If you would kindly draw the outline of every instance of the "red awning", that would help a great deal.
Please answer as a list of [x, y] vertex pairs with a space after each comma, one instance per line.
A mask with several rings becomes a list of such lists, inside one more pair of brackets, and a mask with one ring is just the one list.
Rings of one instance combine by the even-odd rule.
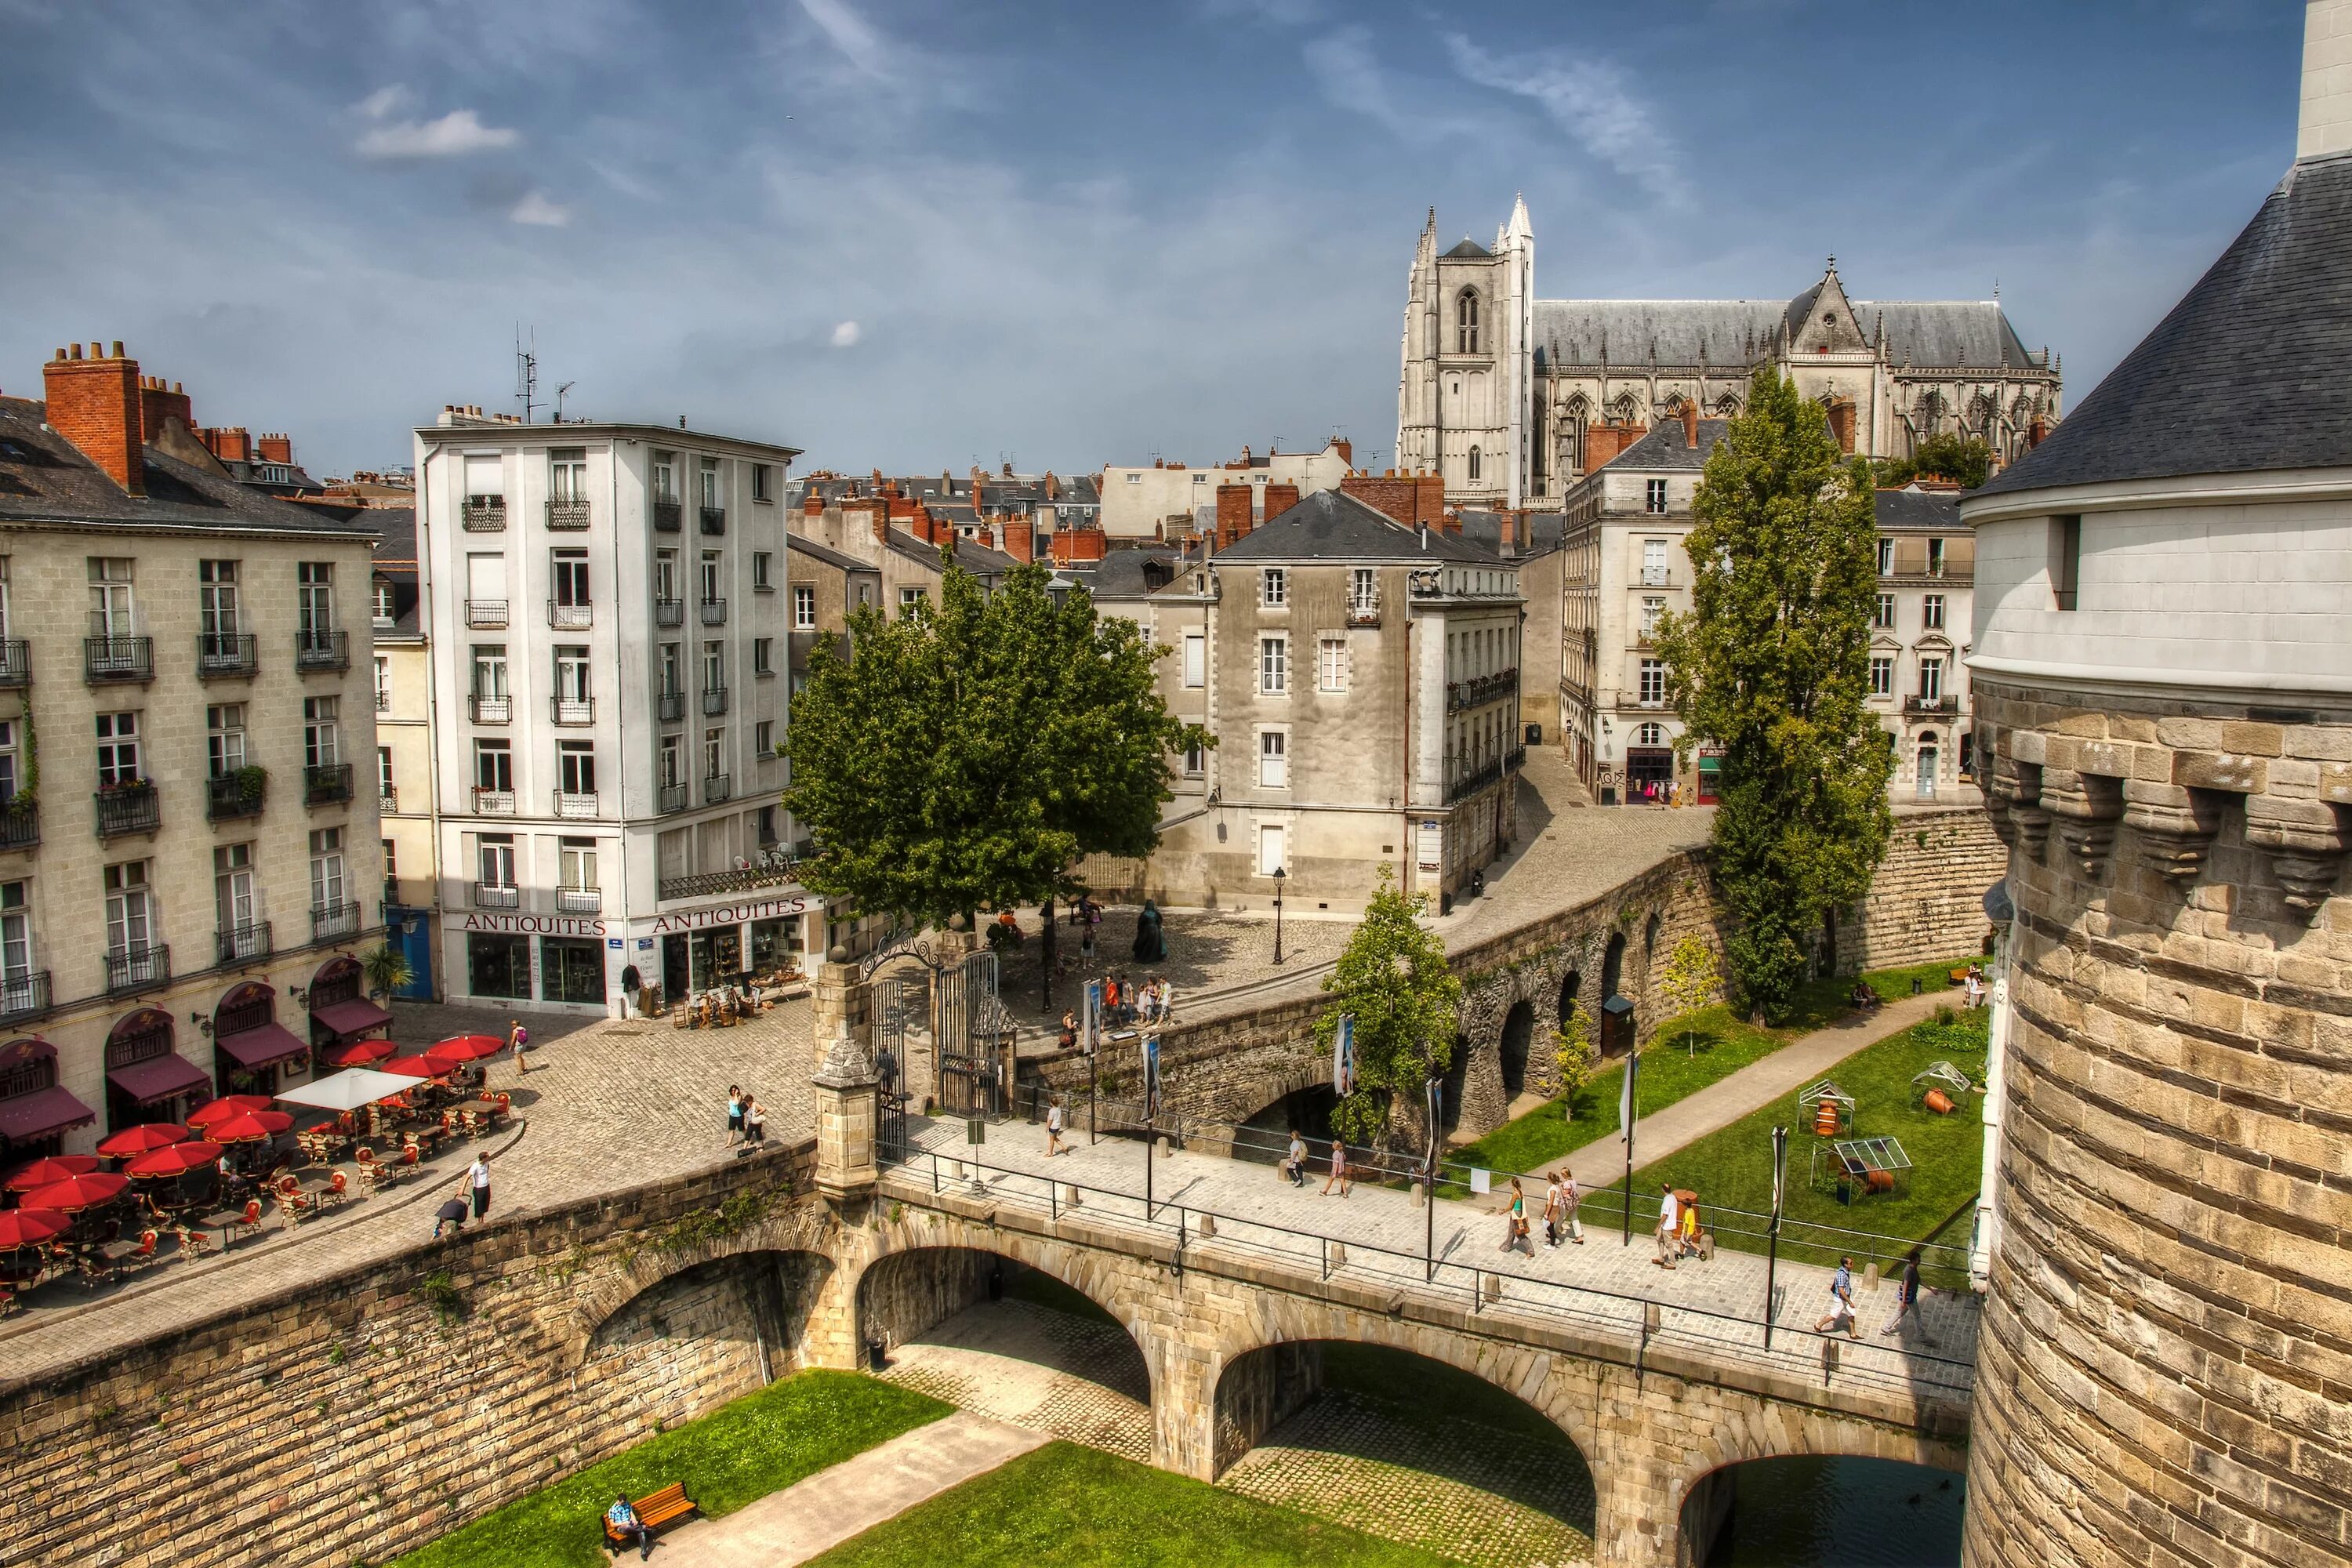
[[96, 1114], [65, 1089], [53, 1087], [0, 1100], [0, 1135], [16, 1143], [29, 1142], [94, 1122]]
[[236, 1062], [248, 1068], [259, 1068], [299, 1055], [310, 1049], [308, 1044], [279, 1024], [273, 1022], [215, 1038], [215, 1049], [227, 1052]]
[[188, 1091], [208, 1091], [212, 1081], [209, 1075], [173, 1051], [110, 1070], [109, 1081], [127, 1094], [135, 1105], [145, 1106]]
[[365, 998], [331, 1004], [314, 1010], [311, 1016], [316, 1022], [323, 1025], [340, 1037], [349, 1038], [388, 1027], [393, 1021], [391, 1014]]

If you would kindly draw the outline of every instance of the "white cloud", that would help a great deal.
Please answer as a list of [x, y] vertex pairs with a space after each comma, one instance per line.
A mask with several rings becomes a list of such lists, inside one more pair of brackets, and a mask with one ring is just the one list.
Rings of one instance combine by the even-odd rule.
[[835, 348], [847, 348], [855, 345], [862, 337], [862, 330], [857, 321], [842, 321], [835, 326], [830, 335], [831, 345]]
[[380, 120], [404, 106], [412, 97], [404, 84], [392, 83], [379, 89], [357, 104], [358, 112], [368, 119]]
[[510, 221], [520, 224], [541, 226], [565, 226], [571, 222], [572, 209], [554, 203], [541, 192], [534, 190], [525, 195], [508, 213]]
[[1445, 42], [1457, 71], [1473, 83], [1528, 99], [1596, 157], [1672, 203], [1683, 200], [1684, 185], [1675, 142], [1616, 65], [1607, 60], [1576, 58], [1560, 51], [1539, 52], [1523, 60], [1503, 61], [1479, 48], [1460, 34], [1448, 34]]
[[379, 160], [425, 159], [456, 157], [514, 146], [521, 140], [515, 129], [484, 126], [474, 110], [460, 109], [430, 121], [402, 121], [380, 125], [362, 135], [354, 149], [362, 157]]
[[845, 0], [798, 0], [803, 10], [849, 62], [866, 75], [882, 79], [892, 74], [885, 68], [887, 51], [883, 37]]
[[1361, 27], [1347, 27], [1311, 41], [1304, 48], [1305, 63], [1326, 99], [1337, 106], [1367, 116], [1395, 131], [1404, 130], [1404, 118], [1395, 105], [1386, 77], [1371, 51], [1369, 34]]

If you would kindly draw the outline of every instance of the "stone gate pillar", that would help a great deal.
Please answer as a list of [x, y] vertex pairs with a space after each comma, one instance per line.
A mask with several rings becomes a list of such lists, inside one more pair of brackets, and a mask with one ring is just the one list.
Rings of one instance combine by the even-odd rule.
[[836, 944], [817, 970], [814, 984], [813, 1038], [819, 1042], [832, 1041], [845, 1025], [852, 1035], [871, 1047], [871, 985], [859, 978], [858, 966], [849, 961], [846, 948]]
[[874, 1194], [878, 1180], [877, 1154], [879, 1101], [879, 1075], [872, 1058], [845, 1020], [841, 1020], [818, 1073], [814, 1077], [817, 1147], [816, 1186], [835, 1206], [864, 1202]]

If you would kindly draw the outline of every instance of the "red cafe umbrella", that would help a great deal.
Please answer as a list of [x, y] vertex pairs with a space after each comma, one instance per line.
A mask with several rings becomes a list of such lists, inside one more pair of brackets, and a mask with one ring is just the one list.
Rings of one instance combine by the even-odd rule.
[[425, 1054], [456, 1064], [484, 1059], [507, 1049], [507, 1041], [498, 1037], [484, 1035], [466, 1035], [448, 1038], [436, 1043]]
[[381, 1061], [394, 1055], [399, 1048], [392, 1040], [373, 1038], [349, 1043], [331, 1048], [324, 1054], [327, 1065], [337, 1068], [363, 1066]]
[[97, 1146], [97, 1154], [109, 1158], [125, 1158], [169, 1147], [184, 1141], [188, 1135], [187, 1128], [169, 1122], [155, 1122], [135, 1126], [111, 1135]]
[[27, 1193], [24, 1207], [30, 1209], [49, 1209], [69, 1214], [108, 1202], [121, 1195], [129, 1184], [126, 1176], [106, 1173], [94, 1173], [68, 1178]]
[[124, 1168], [124, 1174], [136, 1179], [176, 1176], [214, 1164], [225, 1152], [220, 1145], [210, 1141], [198, 1140], [145, 1152], [130, 1161]]
[[401, 1058], [383, 1063], [377, 1070], [394, 1075], [421, 1079], [438, 1078], [453, 1070], [453, 1065], [427, 1051], [416, 1055]]
[[19, 1208], [0, 1213], [0, 1250], [33, 1246], [49, 1240], [71, 1227], [71, 1219], [66, 1215], [45, 1209]]
[[100, 1161], [94, 1155], [60, 1155], [34, 1161], [19, 1169], [7, 1179], [6, 1187], [9, 1192], [22, 1193], [97, 1171]]
[[251, 1111], [215, 1123], [206, 1130], [206, 1137], [215, 1143], [228, 1143], [264, 1141], [288, 1131], [292, 1125], [292, 1117], [288, 1113], [263, 1110]]
[[192, 1130], [204, 1130], [220, 1121], [248, 1113], [266, 1110], [271, 1103], [271, 1097], [264, 1095], [240, 1094], [212, 1100], [188, 1115], [186, 1125]]

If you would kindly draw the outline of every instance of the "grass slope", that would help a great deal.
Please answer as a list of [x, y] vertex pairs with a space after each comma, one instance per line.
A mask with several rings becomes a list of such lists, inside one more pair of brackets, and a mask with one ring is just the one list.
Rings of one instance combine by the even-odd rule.
[[934, 1568], [940, 1564], [1033, 1568], [1442, 1568], [1450, 1561], [1068, 1442], [1055, 1442], [933, 1499], [814, 1559], [812, 1568]]
[[600, 1520], [616, 1491], [641, 1497], [679, 1480], [709, 1517], [725, 1514], [888, 1439], [949, 1414], [952, 1407], [917, 1393], [850, 1373], [808, 1370], [632, 1447], [541, 1491], [526, 1496], [396, 1561], [392, 1568], [599, 1568], [606, 1563]]

